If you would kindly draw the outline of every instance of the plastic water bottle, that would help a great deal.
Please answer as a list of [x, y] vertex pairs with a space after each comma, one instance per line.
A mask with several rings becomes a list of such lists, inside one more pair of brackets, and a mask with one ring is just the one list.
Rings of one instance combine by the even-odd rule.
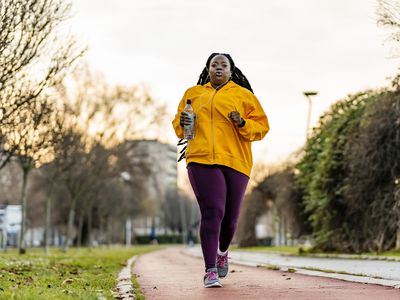
[[190, 120], [190, 125], [184, 125], [184, 138], [187, 140], [193, 140], [195, 135], [195, 114], [193, 108], [191, 104], [191, 100], [189, 99], [188, 98], [186, 105], [183, 110], [186, 114], [187, 118], [191, 119]]

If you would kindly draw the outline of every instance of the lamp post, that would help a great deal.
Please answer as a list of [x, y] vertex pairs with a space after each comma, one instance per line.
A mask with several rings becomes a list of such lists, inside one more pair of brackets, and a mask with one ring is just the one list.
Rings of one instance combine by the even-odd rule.
[[306, 136], [307, 141], [308, 139], [310, 134], [309, 130], [310, 131], [311, 112], [312, 110], [312, 101], [311, 97], [314, 96], [318, 95], [318, 92], [316, 91], [306, 91], [302, 93], [306, 96], [306, 97], [308, 101], [308, 110], [307, 121]]

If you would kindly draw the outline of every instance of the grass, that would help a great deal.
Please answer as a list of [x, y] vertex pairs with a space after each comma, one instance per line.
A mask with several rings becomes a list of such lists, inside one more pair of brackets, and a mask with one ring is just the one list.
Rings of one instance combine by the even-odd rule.
[[137, 280], [135, 276], [133, 274], [132, 276], [132, 280], [134, 288], [136, 300], [145, 300], [144, 294], [140, 291], [140, 288]]
[[257, 265], [257, 267], [264, 267], [270, 270], [280, 270], [280, 267], [276, 265], [268, 264], [264, 265]]
[[130, 257], [161, 248], [156, 246], [139, 246], [127, 248], [123, 247], [97, 248], [90, 250], [84, 247], [80, 250], [71, 249], [67, 254], [58, 249], [52, 249], [51, 254], [46, 256], [41, 249], [29, 249], [27, 254], [19, 256], [15, 250], [0, 254], [0, 299], [19, 299], [23, 300], [38, 299], [96, 299], [100, 297], [113, 300], [112, 291], [115, 286], [116, 275]]
[[[302, 269], [308, 270], [321, 272], [326, 273], [332, 273], [345, 275], [360, 276], [367, 276], [367, 275], [359, 273], [354, 273], [343, 271], [332, 270], [328, 269], [324, 269], [309, 267], [303, 267]], [[382, 278], [376, 276], [372, 278]]]
[[395, 257], [400, 257], [400, 250], [396, 251], [389, 251], [378, 253], [365, 253], [364, 255], [380, 256]]

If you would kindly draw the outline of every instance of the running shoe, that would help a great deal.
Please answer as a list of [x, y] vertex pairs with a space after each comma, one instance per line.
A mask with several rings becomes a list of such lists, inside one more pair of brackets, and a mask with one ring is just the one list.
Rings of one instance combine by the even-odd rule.
[[216, 287], [222, 287], [222, 286], [219, 280], [217, 268], [209, 268], [211, 269], [207, 269], [206, 273], [204, 276], [204, 286], [205, 288]]
[[226, 255], [218, 255], [217, 253], [217, 267], [219, 278], [225, 278], [228, 272], [228, 253], [224, 254]]

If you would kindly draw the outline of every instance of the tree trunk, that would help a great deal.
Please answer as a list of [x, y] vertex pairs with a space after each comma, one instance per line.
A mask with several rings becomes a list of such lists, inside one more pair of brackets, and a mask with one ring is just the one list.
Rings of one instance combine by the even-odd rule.
[[4, 252], [7, 252], [7, 230], [6, 225], [7, 224], [3, 223], [2, 232], [2, 248]]
[[[34, 233], [34, 229], [32, 229], [28, 232], [30, 232], [30, 242], [28, 246], [30, 247], [34, 247], [34, 240], [35, 236]], [[29, 226], [29, 224], [27, 224], [26, 227], [27, 229]]]
[[129, 247], [130, 245], [131, 247], [132, 233], [132, 226], [130, 218], [128, 217], [125, 222], [125, 246]]
[[45, 218], [45, 223], [44, 238], [44, 242], [45, 254], [48, 255], [49, 253], [49, 245], [50, 231], [51, 213], [51, 203], [52, 199], [51, 198], [51, 193], [50, 196], [46, 199]]
[[78, 226], [78, 227], [77, 248], [80, 249], [82, 245], [82, 238], [83, 234], [82, 229], [83, 231], [84, 212], [82, 209], [79, 215]]
[[106, 219], [106, 242], [107, 246], [110, 246], [112, 242], [112, 233], [111, 233], [112, 231], [111, 220], [110, 216], [107, 216]]
[[54, 226], [51, 231], [51, 245], [54, 246], [56, 245], [56, 232]]
[[[179, 203], [180, 215], [181, 224], [182, 232], [182, 243], [185, 244], [186, 244], [187, 236], [187, 224], [186, 213], [184, 205], [184, 201], [181, 197], [181, 199], [178, 199]], [[178, 198], [178, 195], [177, 196]]]
[[395, 250], [399, 251], [400, 249], [400, 225], [397, 229], [396, 242]]
[[73, 197], [71, 202], [71, 206], [70, 206], [68, 219], [67, 230], [67, 235], [64, 244], [64, 252], [67, 252], [69, 248], [70, 243], [71, 243], [73, 227], [74, 226], [75, 212], [76, 201], [75, 197]]
[[131, 231], [133, 244], [136, 244], [137, 240], [136, 242], [136, 237], [134, 224], [134, 220], [135, 219], [131, 218]]
[[282, 217], [283, 221], [282, 219], [283, 223], [283, 242], [284, 246], [287, 246], [287, 221], [285, 216]]
[[283, 224], [282, 217], [283, 216], [279, 215], [279, 222], [278, 220], [279, 224], [279, 246], [282, 246], [283, 244]]
[[26, 215], [27, 203], [26, 192], [27, 184], [29, 169], [25, 168], [23, 168], [23, 180], [22, 184], [21, 201], [21, 225], [20, 229], [19, 246], [19, 253], [21, 254], [25, 254], [26, 252], [25, 238], [26, 224]]
[[93, 244], [92, 240], [93, 238], [92, 233], [93, 235], [92, 224], [92, 210], [93, 209], [89, 208], [88, 215], [88, 244], [89, 250], [91, 250], [93, 245], [91, 244]]

